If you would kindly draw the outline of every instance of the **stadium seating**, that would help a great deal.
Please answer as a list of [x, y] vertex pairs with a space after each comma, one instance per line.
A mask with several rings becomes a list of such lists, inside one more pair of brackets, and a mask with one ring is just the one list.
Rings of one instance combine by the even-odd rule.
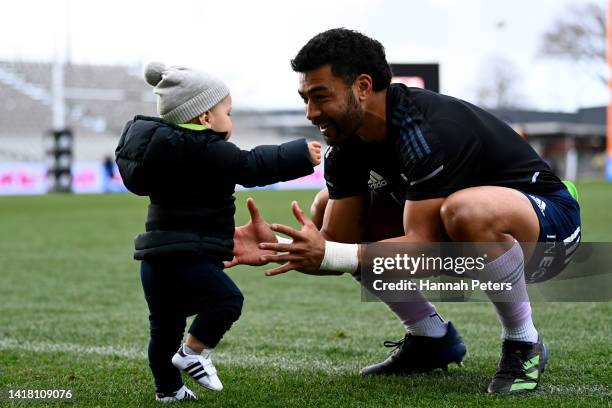
[[[123, 125], [136, 114], [156, 115], [155, 98], [149, 86], [142, 81], [140, 67], [96, 65], [66, 64], [64, 73], [65, 95], [67, 108], [66, 121], [75, 134], [75, 160], [100, 160], [108, 154], [112, 154]], [[0, 61], [0, 122], [3, 126], [0, 130], [0, 161], [44, 161], [44, 135], [51, 128], [52, 118], [51, 99], [52, 65], [48, 63], [17, 61]], [[304, 117], [303, 112], [288, 111], [270, 112], [248, 111], [236, 111], [233, 116], [235, 143], [245, 149], [260, 144], [274, 144], [282, 142], [289, 138], [306, 137], [310, 139], [320, 139], [318, 132]]]

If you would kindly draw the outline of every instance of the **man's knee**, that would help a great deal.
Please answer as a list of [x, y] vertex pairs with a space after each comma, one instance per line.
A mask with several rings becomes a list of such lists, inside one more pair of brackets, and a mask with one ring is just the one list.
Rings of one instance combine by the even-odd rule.
[[472, 241], [484, 238], [491, 226], [493, 221], [489, 213], [476, 202], [469, 202], [469, 195], [455, 193], [448, 197], [441, 206], [440, 212], [440, 216], [446, 231], [450, 238], [454, 241]]

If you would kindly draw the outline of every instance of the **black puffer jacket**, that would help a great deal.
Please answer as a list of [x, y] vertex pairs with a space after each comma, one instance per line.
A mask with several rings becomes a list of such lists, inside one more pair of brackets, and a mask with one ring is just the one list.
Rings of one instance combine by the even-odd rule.
[[265, 185], [297, 178], [313, 172], [307, 145], [304, 138], [279, 145], [259, 146], [250, 151], [241, 150], [235, 145], [224, 140], [225, 134], [209, 130], [190, 130], [153, 117], [137, 116], [126, 124], [116, 150], [116, 161], [126, 187], [133, 193], [150, 197], [145, 233], [136, 238], [135, 258], [148, 260], [163, 255], [174, 254], [204, 256], [224, 260], [232, 259], [235, 208], [233, 195], [236, 183], [248, 187]]

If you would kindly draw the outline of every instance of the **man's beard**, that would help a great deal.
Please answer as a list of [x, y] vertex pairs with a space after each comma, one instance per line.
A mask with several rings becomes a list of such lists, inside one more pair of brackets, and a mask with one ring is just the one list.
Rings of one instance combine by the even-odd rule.
[[364, 113], [360, 105], [356, 99], [351, 89], [349, 89], [345, 99], [345, 108], [341, 115], [334, 119], [328, 118], [323, 120], [319, 119], [315, 125], [326, 122], [332, 125], [334, 130], [334, 135], [329, 137], [324, 134], [324, 137], [328, 145], [332, 146], [336, 146], [342, 143], [350, 137], [355, 135], [357, 131], [361, 126], [363, 121]]

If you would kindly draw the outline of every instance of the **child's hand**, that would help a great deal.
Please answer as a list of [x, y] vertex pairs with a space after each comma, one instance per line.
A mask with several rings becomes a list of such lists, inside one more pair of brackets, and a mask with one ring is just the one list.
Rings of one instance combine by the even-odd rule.
[[312, 142], [308, 142], [308, 148], [310, 156], [310, 160], [314, 167], [320, 164], [321, 160], [321, 144], [318, 142], [314, 141]]

